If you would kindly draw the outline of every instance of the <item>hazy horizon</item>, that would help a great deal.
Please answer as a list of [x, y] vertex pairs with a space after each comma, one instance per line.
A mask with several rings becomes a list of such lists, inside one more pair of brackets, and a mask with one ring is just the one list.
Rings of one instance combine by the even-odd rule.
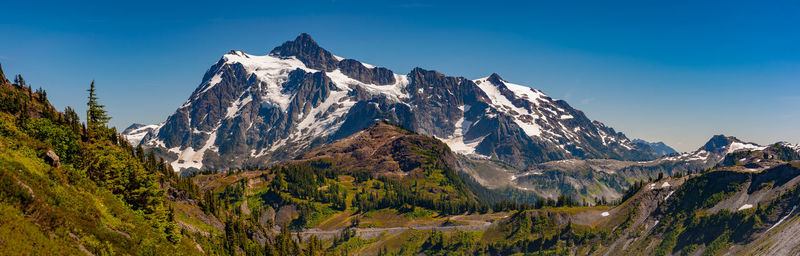
[[399, 2], [320, 1], [313, 4], [275, 3], [182, 4], [157, 2], [124, 4], [116, 3], [77, 4], [52, 2], [38, 3], [16, 2], [7, 4], [8, 15], [0, 17], [0, 61], [7, 78], [19, 73], [35, 88], [44, 87], [52, 104], [62, 111], [66, 105], [85, 113], [86, 88], [95, 79], [101, 103], [106, 105], [113, 118], [111, 124], [122, 130], [132, 123], [161, 123], [194, 92], [206, 70], [230, 50], [242, 50], [250, 54], [265, 55], [274, 47], [302, 33], [309, 33], [321, 46], [336, 55], [386, 67], [403, 75], [416, 66], [474, 80], [496, 72], [507, 81], [540, 89], [553, 98], [563, 99], [586, 115], [634, 138], [664, 142], [680, 151], [693, 151], [717, 133], [762, 144], [784, 141], [800, 144], [800, 21], [798, 5], [789, 2], [765, 4], [741, 3], [601, 3], [495, 3], [488, 5], [458, 2]]

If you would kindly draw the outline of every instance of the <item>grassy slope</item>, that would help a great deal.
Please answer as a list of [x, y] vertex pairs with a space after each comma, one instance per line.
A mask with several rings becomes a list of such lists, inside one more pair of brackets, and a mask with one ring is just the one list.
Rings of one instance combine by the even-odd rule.
[[[52, 167], [43, 160], [44, 152], [53, 147], [49, 143], [32, 138], [16, 125], [19, 117], [2, 110], [0, 114], [0, 253], [16, 255], [34, 254], [43, 255], [80, 255], [82, 250], [98, 255], [154, 255], [163, 250], [173, 251], [176, 255], [189, 255], [199, 253], [187, 238], [175, 245], [170, 242], [139, 212], [133, 210], [115, 195], [99, 187], [86, 177], [85, 171], [66, 164], [59, 168]], [[25, 102], [30, 120], [49, 115], [58, 115], [47, 102], [41, 103], [28, 94], [27, 90], [8, 84], [0, 85], [0, 92], [6, 108], [15, 102]], [[62, 159], [71, 157], [63, 154]]]
[[[169, 248], [179, 254], [190, 254], [197, 252], [185, 241], [176, 247], [169, 243], [139, 214], [133, 211], [118, 198], [104, 189], [100, 189], [85, 177], [72, 181], [62, 180], [66, 173], [81, 173], [70, 166], [64, 166], [60, 169], [52, 168], [39, 157], [39, 153], [26, 142], [37, 142], [15, 129], [10, 115], [2, 113], [0, 118], [3, 128], [3, 135], [0, 139], [0, 172], [2, 172], [4, 192], [0, 205], [2, 225], [0, 251], [9, 252], [54, 252], [44, 254], [81, 254], [77, 251], [80, 243], [92, 253], [131, 254], [154, 253], [163, 248]], [[73, 241], [76, 237], [80, 242]]]

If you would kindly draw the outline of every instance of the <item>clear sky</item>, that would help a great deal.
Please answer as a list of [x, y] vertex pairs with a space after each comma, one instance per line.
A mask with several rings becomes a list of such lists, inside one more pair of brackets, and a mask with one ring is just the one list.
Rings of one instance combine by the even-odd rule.
[[0, 17], [0, 61], [8, 77], [20, 73], [35, 87], [43, 87], [56, 107], [70, 106], [85, 112], [86, 87], [96, 79], [100, 98], [113, 116], [112, 124], [122, 129], [132, 123], [156, 123], [164, 121], [200, 83], [203, 73], [227, 51], [234, 49], [260, 55], [305, 31], [333, 54], [387, 67], [398, 73], [406, 73], [416, 66], [472, 79], [496, 72], [509, 81], [541, 89], [553, 98], [565, 99], [575, 108], [633, 138], [665, 142], [682, 152], [696, 149], [714, 134], [724, 134], [763, 144], [779, 141], [800, 142], [800, 4], [796, 1], [621, 1], [532, 1], [523, 3], [499, 1], [478, 2], [460, 1], [276, 1], [243, 2], [229, 1], [171, 3], [167, 1], [102, 1], [79, 3], [28, 0], [3, 2]]

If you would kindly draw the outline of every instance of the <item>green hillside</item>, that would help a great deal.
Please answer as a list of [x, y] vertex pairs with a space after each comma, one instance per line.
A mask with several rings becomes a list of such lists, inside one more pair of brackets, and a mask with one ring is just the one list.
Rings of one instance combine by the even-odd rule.
[[115, 131], [106, 127], [102, 106], [95, 106], [94, 119], [87, 124], [80, 123], [77, 114], [69, 108], [63, 113], [57, 111], [49, 104], [44, 90], [33, 91], [23, 83], [13, 84], [0, 82], [0, 184], [0, 253], [11, 255], [31, 254], [44, 255], [78, 255], [84, 253], [98, 255], [156, 255], [168, 249], [178, 255], [201, 254], [190, 238], [186, 239], [174, 222], [171, 207], [158, 183], [176, 178], [163, 173], [169, 173], [165, 165], [147, 161], [145, 155], [139, 152], [138, 157], [134, 149], [117, 137]]

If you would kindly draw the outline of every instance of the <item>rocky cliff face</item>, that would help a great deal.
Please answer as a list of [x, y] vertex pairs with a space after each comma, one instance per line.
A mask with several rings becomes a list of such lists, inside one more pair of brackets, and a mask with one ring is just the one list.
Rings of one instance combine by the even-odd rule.
[[9, 82], [8, 81], [6, 78], [2, 69], [2, 67], [0, 64], [0, 84], [4, 84]]
[[264, 56], [251, 55], [240, 51], [232, 51], [225, 55], [206, 72], [200, 85], [183, 105], [163, 123], [143, 129], [132, 129], [124, 134], [132, 141], [141, 141], [142, 145], [154, 149], [171, 162], [176, 170], [191, 168], [236, 168], [246, 165], [262, 165], [291, 158], [337, 139], [344, 138], [370, 126], [378, 120], [387, 120], [419, 133], [440, 138], [457, 153], [476, 158], [496, 159], [520, 168], [536, 163], [569, 158], [605, 158], [625, 160], [650, 160], [658, 157], [649, 146], [633, 143], [623, 134], [596, 121], [589, 120], [581, 111], [573, 109], [566, 102], [553, 99], [536, 89], [507, 82], [496, 74], [475, 80], [447, 76], [438, 72], [416, 68], [406, 75], [396, 74], [387, 69], [336, 56], [321, 47], [306, 34], [302, 34], [294, 40], [286, 42]]

